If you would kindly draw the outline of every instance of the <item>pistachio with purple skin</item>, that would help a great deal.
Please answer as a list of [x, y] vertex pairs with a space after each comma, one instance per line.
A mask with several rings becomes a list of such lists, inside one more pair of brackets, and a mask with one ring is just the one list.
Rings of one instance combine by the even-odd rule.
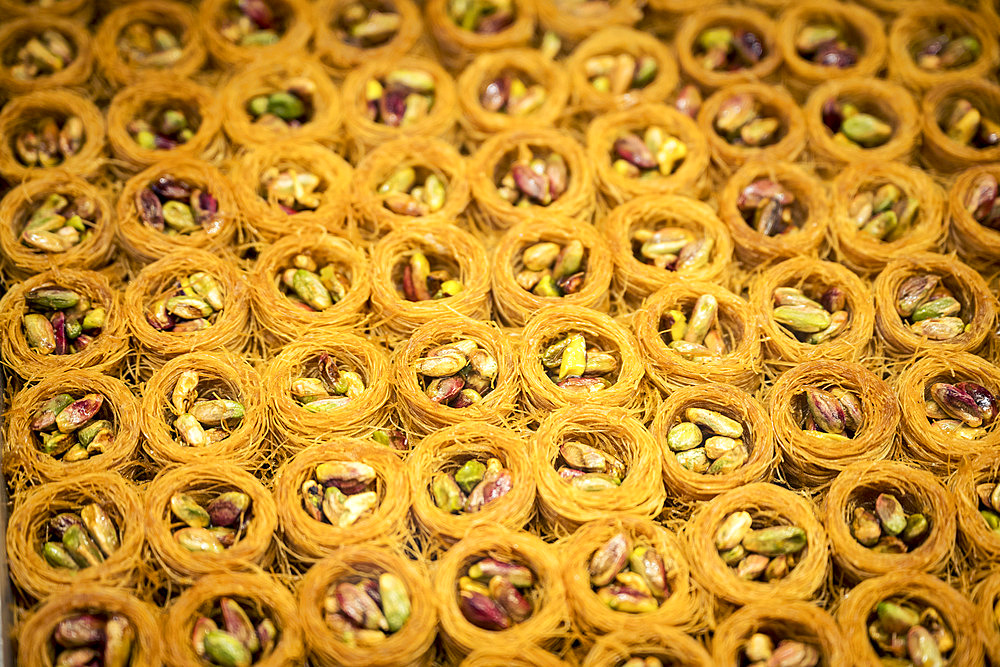
[[220, 553], [236, 544], [243, 535], [252, 519], [252, 501], [248, 495], [237, 491], [228, 491], [211, 495], [199, 495], [207, 503], [203, 506], [193, 495], [181, 492], [175, 493], [170, 500], [170, 514], [181, 522], [181, 526], [174, 525], [173, 537], [180, 546], [193, 552], [207, 552]]
[[255, 664], [268, 658], [280, 636], [280, 630], [268, 614], [269, 609], [249, 601], [240, 601], [234, 598], [224, 597], [212, 601], [210, 610], [205, 610], [206, 615], [199, 615], [195, 620], [190, 639], [192, 648], [197, 656], [210, 664], [224, 666]]
[[800, 228], [804, 223], [805, 214], [796, 203], [794, 194], [775, 181], [765, 178], [754, 180], [742, 190], [737, 200], [737, 207], [747, 224], [765, 236], [776, 236], [790, 233]]
[[484, 0], [480, 2], [471, 2], [467, 0], [449, 0], [446, 9], [448, 17], [463, 30], [485, 35], [491, 35], [499, 33], [508, 28], [516, 20], [515, 9], [511, 0]]
[[105, 401], [101, 394], [87, 394], [77, 399], [69, 394], [59, 394], [42, 405], [31, 423], [31, 428], [37, 435], [41, 452], [67, 463], [84, 460], [100, 454], [115, 441], [115, 428], [111, 421], [100, 417]]
[[502, 630], [527, 620], [534, 613], [533, 589], [537, 582], [534, 573], [526, 566], [494, 558], [485, 558], [471, 564], [458, 582], [459, 608], [466, 620], [480, 628], [488, 630]]
[[136, 192], [135, 197], [136, 212], [140, 220], [148, 227], [172, 235], [187, 235], [200, 231], [212, 234], [218, 232], [223, 221], [218, 210], [218, 201], [211, 194], [169, 174], [163, 174], [148, 186]]
[[118, 53], [126, 60], [140, 67], [160, 69], [169, 67], [177, 63], [183, 56], [183, 45], [171, 25], [155, 25], [142, 20], [137, 20], [130, 23], [123, 28], [117, 39]]
[[270, 46], [280, 41], [284, 22], [283, 14], [276, 11], [267, 0], [240, 0], [230, 4], [220, 21], [215, 27], [219, 34], [225, 39], [239, 46], [248, 47]]
[[776, 524], [753, 529], [754, 517], [748, 512], [743, 510], [730, 513], [724, 518], [714, 537], [714, 545], [722, 561], [741, 579], [754, 580], [763, 577], [768, 581], [775, 581], [786, 577], [794, 568], [800, 554], [808, 546], [808, 537], [804, 530], [794, 525]]
[[329, 461], [318, 464], [310, 477], [305, 480], [299, 488], [304, 510], [316, 521], [330, 524], [339, 528], [347, 528], [363, 518], [370, 516], [376, 509], [380, 500], [378, 474], [372, 466], [361, 462], [347, 460], [343, 461]]
[[496, 360], [485, 348], [480, 348], [477, 342], [471, 339], [460, 339], [429, 350], [414, 365], [418, 383], [431, 401], [454, 408], [466, 408], [482, 401], [494, 388], [499, 371]]
[[936, 72], [965, 67], [975, 62], [982, 52], [982, 47], [978, 39], [971, 35], [958, 35], [941, 32], [926, 39], [916, 47], [914, 58], [917, 65], [923, 69]]
[[146, 320], [154, 329], [179, 334], [202, 330], [212, 326], [222, 314], [226, 305], [226, 294], [222, 285], [214, 276], [203, 270], [188, 275], [179, 277], [168, 292], [160, 295], [147, 305]]
[[82, 613], [75, 612], [59, 620], [51, 637], [52, 664], [62, 667], [86, 667], [90, 665], [100, 665], [104, 667], [126, 667], [130, 662], [136, 637], [135, 630], [130, 620], [122, 614], [99, 611]]
[[137, 118], [130, 121], [126, 124], [125, 129], [139, 147], [145, 150], [171, 150], [191, 140], [197, 131], [200, 124], [200, 118], [196, 113], [179, 107], [165, 107], [154, 110], [145, 118]]
[[659, 64], [655, 57], [648, 55], [637, 56], [627, 52], [621, 52], [616, 54], [604, 54], [592, 56], [583, 63], [584, 74], [590, 84], [596, 91], [616, 96], [623, 95], [633, 90], [640, 90], [646, 87], [655, 79], [659, 72]]
[[427, 118], [435, 103], [435, 90], [437, 84], [434, 77], [430, 72], [420, 69], [398, 69], [389, 72], [382, 77], [370, 79], [366, 84], [365, 97], [367, 117], [370, 121], [394, 128], [408, 127]]
[[398, 168], [377, 188], [383, 199], [384, 206], [395, 214], [413, 217], [419, 217], [442, 210], [447, 198], [447, 181], [445, 176], [436, 170], [419, 165], [415, 166], [406, 165]]
[[658, 176], [671, 176], [683, 163], [688, 151], [687, 146], [682, 139], [672, 135], [660, 126], [649, 126], [644, 131], [642, 137], [633, 132], [622, 132], [612, 146], [612, 167], [618, 173], [631, 178], [654, 178]]
[[910, 664], [922, 667], [943, 666], [951, 660], [956, 644], [955, 635], [942, 616], [936, 609], [919, 598], [908, 598], [901, 599], [887, 599], [878, 603], [868, 617], [868, 635], [877, 654], [884, 664]]
[[544, 242], [535, 243], [525, 248], [521, 255], [521, 262], [524, 268], [515, 275], [515, 281], [523, 288], [543, 297], [560, 297], [578, 292], [582, 289], [586, 276], [586, 268], [587, 250], [579, 240], [575, 239], [561, 245], [553, 242]]
[[987, 117], [987, 112], [969, 100], [961, 98], [951, 103], [950, 110], [942, 116], [939, 122], [940, 127], [950, 139], [960, 144], [979, 149], [992, 148], [1000, 144], [1000, 124], [997, 120]]
[[79, 153], [86, 139], [86, 129], [80, 117], [73, 115], [60, 118], [45, 116], [32, 121], [30, 125], [21, 125], [13, 137], [12, 143], [15, 155], [22, 164], [28, 167], [50, 167], [57, 166]]
[[935, 341], [951, 339], [965, 332], [966, 322], [963, 312], [964, 308], [959, 296], [952, 292], [943, 282], [941, 276], [927, 273], [909, 276], [900, 285], [897, 291], [896, 311], [915, 334]]
[[968, 190], [964, 199], [965, 209], [977, 222], [991, 229], [1000, 229], [1000, 206], [996, 205], [998, 197], [998, 185], [996, 176], [991, 173], [982, 173], [975, 178]]
[[720, 106], [713, 123], [716, 130], [729, 144], [750, 147], [763, 147], [775, 143], [779, 138], [781, 127], [781, 120], [766, 114], [759, 102], [750, 93], [741, 93], [728, 98]]
[[734, 28], [726, 26], [717, 26], [704, 29], [698, 36], [695, 45], [696, 54], [702, 67], [711, 71], [736, 71], [753, 67], [765, 56], [765, 47], [761, 38], [753, 31], [743, 28]]
[[490, 457], [485, 464], [475, 459], [470, 459], [452, 473], [437, 473], [432, 480], [430, 491], [436, 506], [443, 511], [450, 513], [473, 513], [481, 511], [491, 503], [509, 493], [513, 486], [511, 471], [505, 468], [499, 459]]
[[380, 46], [391, 41], [398, 32], [402, 24], [402, 17], [390, 3], [352, 2], [343, 7], [336, 23], [340, 37], [346, 44], [361, 48], [370, 48]]
[[480, 105], [487, 111], [493, 113], [501, 113], [516, 117], [526, 116], [538, 110], [546, 101], [548, 93], [542, 85], [531, 81], [525, 73], [506, 70], [485, 84], [480, 95]]
[[24, 224], [20, 239], [23, 244], [38, 251], [49, 253], [63, 253], [76, 247], [90, 238], [98, 214], [97, 203], [92, 199], [83, 195], [76, 196], [69, 194], [64, 195], [54, 192], [46, 196], [42, 202], [34, 206]]
[[558, 199], [568, 188], [570, 176], [565, 159], [559, 154], [552, 152], [543, 157], [527, 146], [521, 146], [518, 151], [518, 156], [510, 165], [509, 170], [500, 178], [497, 187], [499, 197], [514, 206], [547, 206]]
[[64, 512], [55, 516], [48, 522], [42, 552], [47, 563], [53, 568], [74, 570], [86, 568], [99, 564], [117, 552], [120, 546], [119, 530], [113, 518], [98, 503], [90, 503], [81, 507], [78, 513]]
[[904, 237], [911, 229], [919, 212], [919, 200], [905, 196], [901, 189], [893, 183], [885, 183], [877, 188], [860, 192], [854, 196], [850, 203], [848, 214], [851, 220], [861, 232], [883, 241], [894, 242]]
[[795, 44], [798, 54], [804, 58], [820, 66], [842, 69], [854, 66], [857, 62], [859, 55], [858, 50], [849, 44], [847, 31], [836, 25], [830, 24], [810, 24], [801, 29], [796, 38]]

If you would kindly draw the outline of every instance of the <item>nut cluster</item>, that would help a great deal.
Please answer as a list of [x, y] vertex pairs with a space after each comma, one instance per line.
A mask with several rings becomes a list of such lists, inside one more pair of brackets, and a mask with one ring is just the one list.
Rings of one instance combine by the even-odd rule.
[[782, 579], [794, 568], [807, 544], [807, 536], [802, 528], [792, 525], [775, 525], [753, 529], [753, 518], [748, 511], [737, 511], [728, 515], [718, 529], [714, 537], [714, 544], [720, 556], [727, 565], [734, 570], [739, 578], [750, 581], [761, 579], [770, 582]]
[[714, 242], [712, 237], [705, 236], [698, 238], [691, 230], [674, 226], [664, 226], [656, 229], [638, 228], [631, 232], [631, 241], [634, 257], [643, 263], [651, 265], [661, 269], [680, 272], [699, 269], [707, 265], [710, 260]]
[[122, 32], [117, 43], [119, 52], [125, 60], [133, 64], [151, 67], [168, 67], [177, 63], [183, 55], [183, 50], [177, 35], [166, 26], [152, 25], [144, 21], [135, 21], [128, 24]]
[[79, 116], [71, 115], [64, 118], [45, 116], [37, 119], [21, 129], [13, 138], [13, 145], [18, 160], [27, 167], [49, 167], [56, 166], [79, 153], [86, 138], [85, 126]]
[[496, 34], [502, 31], [512, 24], [515, 19], [514, 8], [511, 0], [449, 0], [446, 9], [448, 17], [463, 30], [485, 35]]
[[297, 167], [284, 167], [274, 166], [266, 169], [261, 176], [261, 182], [262, 194], [272, 206], [276, 205], [289, 215], [317, 209], [321, 203], [321, 195], [325, 187], [320, 177], [314, 173]]
[[342, 581], [330, 587], [324, 600], [324, 620], [329, 628], [335, 632], [338, 640], [352, 646], [378, 646], [387, 636], [400, 630], [409, 619], [412, 611], [408, 592], [404, 583], [397, 575], [385, 572], [375, 577], [369, 576], [349, 581]]
[[402, 292], [404, 297], [411, 302], [441, 299], [457, 295], [465, 289], [463, 283], [446, 268], [432, 270], [428, 257], [422, 251], [414, 250], [403, 267], [402, 282]]
[[52, 636], [53, 660], [54, 665], [70, 667], [81, 665], [97, 667], [127, 667], [131, 664], [136, 637], [135, 630], [130, 622], [125, 616], [115, 613], [90, 612], [74, 614], [66, 617], [57, 624]]
[[764, 56], [764, 44], [759, 35], [744, 28], [733, 29], [723, 26], [704, 29], [698, 36], [696, 42], [696, 53], [703, 68], [710, 71], [734, 71], [754, 67]]
[[987, 117], [985, 113], [972, 102], [964, 98], [959, 98], [952, 103], [950, 110], [941, 118], [940, 127], [950, 139], [960, 144], [979, 149], [990, 148], [1000, 145], [1000, 124]]
[[936, 609], [910, 600], [884, 600], [877, 605], [869, 620], [868, 632], [871, 642], [881, 657], [883, 664], [944, 665], [955, 646], [955, 636]]
[[559, 199], [568, 187], [569, 175], [565, 159], [560, 155], [553, 152], [543, 157], [536, 154], [526, 145], [522, 145], [517, 148], [518, 155], [500, 181], [497, 190], [500, 197], [515, 206], [541, 205], [546, 206]]
[[615, 95], [621, 95], [633, 90], [641, 90], [650, 84], [657, 76], [659, 69], [659, 64], [655, 57], [648, 55], [636, 57], [627, 53], [620, 53], [616, 55], [608, 54], [593, 56], [584, 63], [584, 73], [591, 86], [599, 92]]
[[850, 530], [852, 535], [859, 543], [877, 553], [899, 554], [908, 552], [920, 546], [928, 536], [930, 529], [929, 517], [921, 513], [907, 514], [896, 496], [889, 493], [879, 493], [871, 507], [860, 506], [854, 507]]
[[360, 374], [354, 371], [339, 368], [333, 357], [327, 353], [322, 353], [318, 359], [314, 371], [316, 375], [302, 375], [291, 380], [290, 391], [293, 398], [309, 412], [322, 413], [340, 408], [361, 396], [365, 390], [364, 380]]
[[768, 115], [754, 96], [748, 93], [740, 93], [730, 97], [721, 104], [714, 120], [714, 127], [727, 142], [732, 145], [752, 147], [763, 147], [777, 142], [781, 123], [779, 119]]
[[979, 439], [986, 435], [987, 429], [997, 417], [998, 405], [996, 396], [982, 385], [969, 381], [954, 383], [937, 382], [930, 385], [925, 403], [926, 414], [931, 421], [931, 426], [944, 432], [965, 439]]
[[237, 543], [244, 534], [251, 519], [250, 511], [251, 499], [247, 494], [237, 491], [228, 491], [215, 495], [204, 507], [191, 496], [180, 492], [173, 495], [169, 501], [172, 515], [182, 522], [183, 526], [173, 530], [173, 537], [180, 546], [191, 552], [220, 553]]
[[194, 135], [197, 128], [198, 119], [188, 112], [179, 108], [164, 108], [155, 111], [147, 119], [137, 118], [127, 123], [126, 129], [135, 142], [144, 150], [170, 150], [189, 141]]
[[851, 43], [846, 30], [839, 26], [827, 23], [809, 24], [802, 28], [796, 37], [795, 43], [796, 51], [801, 57], [821, 66], [842, 69], [854, 66], [858, 59], [858, 51]]
[[17, 48], [15, 55], [15, 60], [10, 67], [10, 74], [15, 79], [23, 81], [29, 81], [54, 74], [63, 71], [76, 57], [75, 50], [70, 42], [58, 31], [51, 29], [46, 29], [39, 34], [28, 37]]
[[837, 285], [824, 290], [818, 301], [808, 298], [800, 288], [786, 287], [776, 288], [772, 297], [774, 305], [772, 315], [775, 321], [785, 327], [799, 340], [808, 344], [815, 345], [832, 340], [843, 333], [850, 319], [850, 313], [846, 310], [847, 304], [845, 291]]
[[747, 639], [747, 643], [743, 648], [743, 657], [747, 659], [748, 667], [816, 667], [819, 663], [820, 656], [819, 649], [812, 645], [792, 639], [782, 639], [763, 632], [755, 632]]
[[990, 529], [995, 532], [1000, 533], [1000, 490], [1000, 485], [993, 483], [985, 483], [977, 485], [975, 490], [979, 501], [979, 512]]
[[485, 84], [480, 94], [480, 103], [486, 111], [497, 113], [504, 113], [511, 116], [525, 116], [535, 111], [543, 105], [547, 98], [547, 90], [540, 84], [531, 82], [523, 73], [506, 70]]
[[576, 392], [596, 392], [611, 386], [620, 362], [614, 354], [603, 351], [595, 347], [588, 347], [584, 333], [571, 333], [546, 347], [540, 355], [540, 359], [550, 379], [561, 388]]
[[436, 506], [443, 511], [453, 514], [472, 513], [479, 512], [491, 502], [507, 494], [512, 489], [513, 479], [510, 471], [504, 468], [500, 459], [490, 457], [484, 465], [481, 460], [469, 459], [452, 473], [442, 472], [435, 474], [431, 481], [431, 492]]
[[715, 360], [730, 353], [730, 345], [720, 325], [718, 314], [718, 302], [715, 296], [708, 294], [701, 294], [686, 315], [681, 309], [670, 309], [663, 318], [664, 339], [669, 338], [668, 347], [690, 362], [701, 362]]
[[962, 334], [966, 329], [966, 322], [960, 317], [962, 306], [950, 289], [945, 286], [940, 276], [928, 273], [914, 275], [906, 279], [901, 285], [897, 293], [896, 312], [910, 324], [910, 330], [917, 334], [936, 341], [948, 340]]
[[181, 278], [170, 295], [159, 298], [150, 305], [146, 313], [146, 320], [155, 330], [179, 333], [198, 331], [211, 327], [223, 311], [225, 304], [225, 293], [216, 279], [208, 272], [200, 271]]
[[222, 37], [239, 46], [265, 46], [277, 43], [281, 38], [282, 20], [266, 0], [238, 0], [238, 2], [231, 2], [224, 17], [218, 26], [218, 30]]
[[824, 103], [821, 111], [823, 123], [833, 135], [834, 141], [844, 145], [865, 148], [873, 148], [883, 145], [892, 138], [894, 131], [893, 127], [883, 119], [872, 113], [863, 112], [854, 103], [832, 98]]
[[313, 519], [341, 528], [351, 526], [362, 517], [371, 513], [378, 502], [378, 492], [374, 490], [377, 477], [376, 470], [367, 464], [351, 461], [338, 461], [318, 464], [311, 478], [302, 483], [301, 490], [304, 508]]
[[678, 138], [666, 132], [661, 126], [649, 126], [641, 137], [632, 132], [622, 132], [613, 144], [614, 168], [618, 173], [635, 178], [654, 178], [658, 176], [668, 176], [676, 171], [683, 162], [688, 152], [686, 144]]
[[360, 2], [352, 2], [343, 8], [334, 26], [342, 41], [347, 44], [361, 48], [379, 46], [391, 40], [401, 27], [401, 17], [390, 3], [385, 3], [376, 9], [371, 8], [368, 3]]
[[905, 196], [898, 186], [892, 183], [886, 183], [873, 190], [869, 189], [854, 196], [850, 204], [848, 214], [860, 231], [879, 240], [891, 242], [901, 239], [909, 232], [919, 211], [919, 199]]
[[935, 72], [961, 68], [972, 64], [981, 55], [982, 47], [978, 39], [971, 35], [957, 35], [941, 30], [939, 33], [916, 44], [913, 53], [916, 64], [923, 69]]
[[313, 111], [316, 86], [311, 79], [304, 77], [295, 77], [284, 81], [282, 89], [268, 94], [256, 96], [247, 101], [246, 108], [254, 123], [259, 126], [279, 129], [299, 127], [310, 121]]
[[292, 258], [290, 266], [280, 273], [280, 277], [277, 281], [279, 287], [290, 301], [306, 312], [320, 312], [330, 308], [345, 297], [350, 288], [350, 281], [340, 268], [331, 262], [321, 268], [309, 253], [299, 253]]
[[686, 469], [696, 473], [713, 475], [730, 473], [740, 468], [748, 460], [749, 454], [747, 446], [743, 441], [744, 428], [742, 424], [716, 411], [704, 408], [687, 408], [684, 413], [684, 419], [679, 419], [670, 429], [667, 434], [667, 444], [680, 465]]
[[[271, 654], [278, 640], [278, 630], [272, 619], [255, 613], [251, 605], [244, 606], [232, 598], [223, 597], [218, 600], [217, 607], [213, 607], [206, 615], [200, 615], [195, 621], [191, 639], [193, 648], [198, 657], [213, 665], [224, 667], [248, 666], [264, 660]], [[256, 625], [249, 614], [255, 614]]]
[[846, 440], [857, 436], [864, 423], [864, 414], [860, 402], [855, 393], [837, 386], [827, 390], [816, 387], [807, 387], [803, 395], [805, 406], [801, 427], [812, 434], [831, 440]]
[[54, 253], [66, 252], [89, 239], [98, 214], [96, 201], [83, 195], [69, 197], [56, 193], [50, 193], [41, 203], [36, 206], [25, 223], [20, 239], [24, 245], [43, 252]]
[[747, 639], [743, 651], [743, 655], [747, 662], [749, 667], [816, 667], [820, 660], [820, 652], [815, 646], [797, 640], [781, 638], [768, 633], [756, 632]]
[[217, 391], [199, 387], [200, 378], [197, 370], [188, 370], [181, 373], [171, 394], [171, 407], [174, 414], [173, 428], [183, 444], [195, 447], [202, 447], [223, 441], [231, 435], [232, 430], [238, 426], [245, 414], [244, 406], [238, 401], [220, 397]]
[[102, 563], [120, 548], [118, 529], [113, 521], [98, 503], [88, 503], [77, 513], [61, 513], [49, 520], [46, 530], [47, 534], [42, 548], [43, 556], [48, 564], [56, 568], [71, 570], [85, 569]]
[[562, 443], [559, 448], [559, 456], [557, 472], [559, 477], [575, 488], [589, 492], [616, 488], [622, 483], [628, 472], [625, 463], [615, 455], [584, 443], [570, 440]]
[[805, 213], [797, 203], [794, 194], [778, 182], [765, 178], [754, 180], [740, 192], [736, 204], [740, 213], [748, 225], [764, 236], [774, 237], [791, 233], [801, 228], [805, 222]]
[[503, 630], [527, 620], [535, 610], [530, 598], [532, 589], [536, 582], [533, 572], [526, 566], [488, 557], [471, 564], [458, 582], [459, 608], [465, 619], [477, 627], [487, 630]]
[[486, 350], [479, 347], [475, 341], [468, 339], [462, 339], [433, 348], [415, 362], [415, 368], [425, 392], [432, 401], [455, 408], [464, 408], [479, 402], [492, 391], [498, 374], [497, 360]]
[[47, 401], [36, 414], [30, 426], [33, 431], [37, 431], [41, 441], [40, 448], [42, 452], [66, 462], [74, 462], [84, 460], [101, 453], [114, 441], [115, 435], [114, 427], [109, 420], [97, 418], [104, 403], [104, 397], [99, 394], [87, 394], [78, 399], [69, 394], [62, 393], [55, 396]]
[[366, 115], [369, 120], [391, 127], [406, 127], [423, 119], [430, 113], [435, 101], [436, 82], [430, 73], [420, 69], [398, 69], [390, 72], [380, 79], [369, 79], [365, 86]]
[[135, 193], [135, 205], [138, 216], [144, 225], [171, 236], [180, 235], [188, 235], [201, 231], [211, 234], [218, 232], [223, 222], [218, 209], [218, 201], [212, 194], [193, 184], [169, 174], [163, 174]]
[[541, 242], [530, 245], [522, 252], [521, 261], [524, 267], [515, 277], [517, 284], [526, 290], [543, 297], [559, 297], [579, 292], [583, 285], [586, 277], [586, 269], [584, 265], [586, 251], [581, 241], [575, 239], [562, 245], [552, 242]]
[[975, 179], [965, 198], [965, 207], [977, 222], [991, 229], [1000, 229], [1000, 206], [995, 205], [998, 199], [998, 183], [996, 177], [991, 174], [982, 174]]
[[383, 205], [395, 214], [416, 217], [438, 212], [444, 205], [447, 197], [447, 183], [443, 176], [424, 167], [403, 166], [394, 171], [378, 188], [378, 192], [383, 198]]
[[621, 532], [612, 537], [595, 551], [590, 560], [588, 570], [591, 585], [596, 592], [598, 598], [612, 610], [635, 614], [655, 611], [671, 593], [667, 579], [670, 569], [655, 548], [647, 544], [635, 544], [628, 534]]
[[22, 318], [25, 337], [33, 351], [41, 355], [55, 354], [60, 355], [80, 352], [93, 342], [103, 329], [106, 319], [106, 310], [102, 307], [93, 305], [87, 297], [73, 290], [57, 286], [35, 288], [24, 294], [28, 311]]

